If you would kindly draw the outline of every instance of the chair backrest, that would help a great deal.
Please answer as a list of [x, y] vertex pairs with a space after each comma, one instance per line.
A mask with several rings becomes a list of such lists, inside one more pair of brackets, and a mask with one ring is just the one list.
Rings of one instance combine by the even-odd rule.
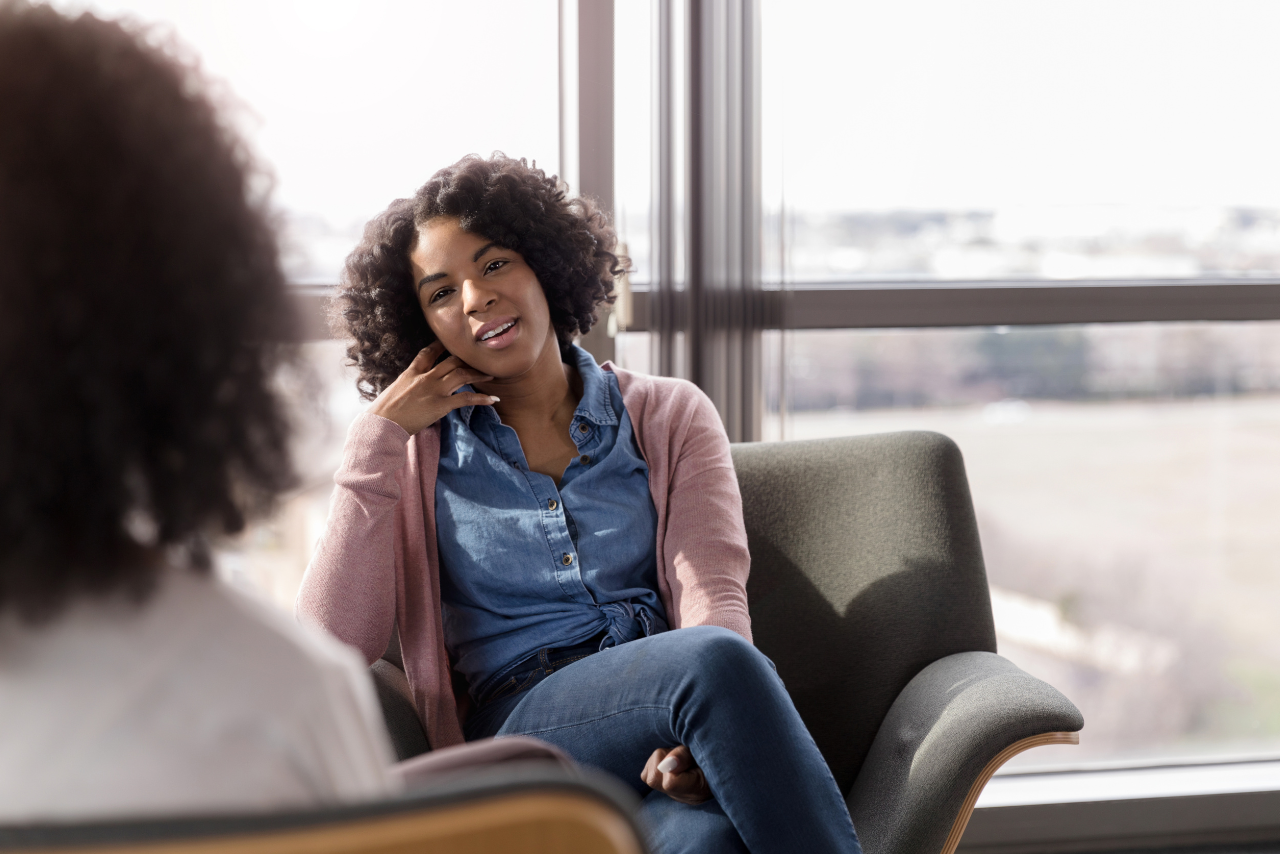
[[360, 854], [374, 851], [384, 854], [505, 854], [516, 851], [532, 854], [643, 854], [646, 849], [632, 818], [636, 797], [615, 781], [571, 773], [547, 763], [524, 763], [455, 777], [433, 788], [392, 801], [298, 812], [235, 816], [0, 827], [0, 851], [69, 854], [105, 854], [123, 851], [153, 854]]
[[996, 651], [996, 642], [989, 595], [973, 508], [960, 451], [949, 438], [935, 433], [909, 432], [812, 441], [734, 445], [732, 453], [741, 489], [752, 561], [748, 593], [755, 643], [774, 663], [844, 793], [849, 791], [889, 706], [912, 677], [933, 661], [963, 651]]

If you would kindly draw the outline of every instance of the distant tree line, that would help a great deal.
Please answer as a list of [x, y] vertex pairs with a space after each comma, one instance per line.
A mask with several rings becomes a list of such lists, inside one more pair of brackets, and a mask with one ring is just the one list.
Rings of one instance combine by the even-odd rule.
[[[1196, 397], [1280, 391], [1280, 323], [1243, 323], [1235, 324], [1139, 324], [995, 329], [862, 331], [851, 330], [793, 333], [784, 353], [788, 405], [792, 410], [909, 408], [978, 404], [1008, 399], [1073, 401]], [[770, 403], [776, 406], [777, 388]]]

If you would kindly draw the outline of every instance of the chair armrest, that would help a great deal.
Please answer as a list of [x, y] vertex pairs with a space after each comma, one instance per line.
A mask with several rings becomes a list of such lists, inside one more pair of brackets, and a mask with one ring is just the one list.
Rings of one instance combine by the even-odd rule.
[[891, 707], [874, 740], [847, 802], [866, 854], [950, 854], [955, 850], [978, 796], [993, 772], [1016, 752], [1044, 743], [1076, 743], [1084, 720], [1076, 707], [1053, 687], [1029, 675], [1001, 656], [987, 652], [968, 652], [951, 655], [930, 664], [908, 683]]
[[419, 719], [412, 699], [412, 695], [404, 672], [389, 660], [381, 659], [373, 663], [370, 669], [385, 721], [398, 761], [402, 761], [429, 751], [430, 747], [423, 725]]

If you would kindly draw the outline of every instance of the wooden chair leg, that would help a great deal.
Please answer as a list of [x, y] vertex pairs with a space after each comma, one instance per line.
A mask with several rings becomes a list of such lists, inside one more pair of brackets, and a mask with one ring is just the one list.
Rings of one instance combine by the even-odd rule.
[[1079, 732], [1054, 732], [1029, 737], [1016, 742], [998, 753], [984, 768], [972, 785], [964, 801], [940, 854], [954, 854], [971, 818], [977, 799], [995, 772], [1012, 757], [1029, 749], [1041, 746], [1061, 744], [1079, 744]]

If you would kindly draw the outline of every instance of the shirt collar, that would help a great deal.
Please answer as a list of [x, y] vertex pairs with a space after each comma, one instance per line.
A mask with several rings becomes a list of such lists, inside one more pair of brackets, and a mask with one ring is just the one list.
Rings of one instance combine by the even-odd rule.
[[582, 417], [599, 426], [618, 425], [618, 417], [611, 404], [609, 387], [607, 379], [592, 355], [577, 345], [570, 345], [568, 355], [577, 369], [583, 384], [583, 392], [581, 400], [575, 412], [575, 417]]
[[[583, 418], [599, 426], [618, 425], [618, 417], [611, 404], [608, 380], [592, 355], [577, 345], [570, 345], [566, 360], [576, 367], [583, 384], [583, 394], [579, 404], [575, 411], [575, 418]], [[472, 429], [471, 419], [476, 406], [465, 406], [455, 411], [467, 428]], [[458, 393], [474, 391], [469, 384], [459, 389]]]

